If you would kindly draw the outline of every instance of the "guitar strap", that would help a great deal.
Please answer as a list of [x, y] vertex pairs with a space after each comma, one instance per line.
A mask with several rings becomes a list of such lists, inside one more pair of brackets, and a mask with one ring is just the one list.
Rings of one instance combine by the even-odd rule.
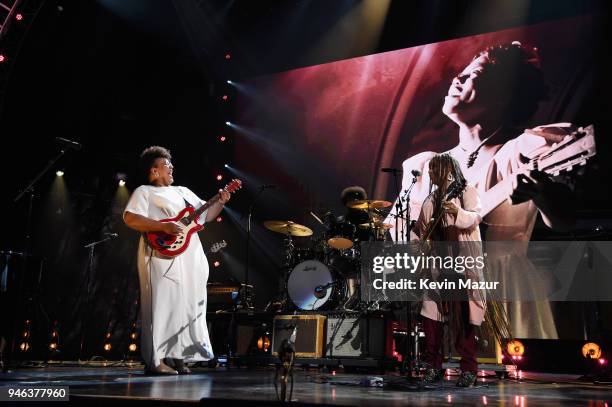
[[194, 207], [194, 205], [193, 205], [188, 201], [183, 193], [183, 191], [180, 187], [177, 189], [179, 193], [183, 199], [184, 203], [185, 203], [186, 207]]

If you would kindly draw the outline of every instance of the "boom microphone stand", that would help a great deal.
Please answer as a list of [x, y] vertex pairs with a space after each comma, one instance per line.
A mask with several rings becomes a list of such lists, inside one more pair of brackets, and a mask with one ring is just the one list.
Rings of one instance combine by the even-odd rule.
[[78, 360], [81, 361], [84, 346], [84, 342], [86, 330], [86, 323], [89, 312], [91, 289], [91, 282], [94, 269], [94, 252], [97, 245], [104, 243], [118, 236], [116, 233], [105, 233], [106, 237], [104, 239], [90, 243], [83, 247], [89, 249], [88, 264], [86, 280], [86, 293], [84, 313], [82, 313], [80, 339], [80, 346]]
[[[28, 205], [26, 218], [25, 239], [23, 254], [23, 270], [18, 289], [21, 294], [23, 291], [24, 277], [27, 272], [29, 258], [31, 254], [31, 233], [32, 219], [33, 203], [35, 196], [35, 192], [34, 188], [38, 181], [70, 150], [81, 150], [81, 144], [64, 138], [56, 137], [56, 141], [62, 144], [59, 153], [52, 157], [42, 169], [38, 173], [35, 177], [31, 179], [27, 186], [18, 193], [13, 200], [15, 204], [21, 200], [27, 193], [28, 197]], [[14, 318], [12, 329], [12, 336], [6, 366], [10, 363], [11, 358], [15, 349], [17, 328], [17, 318]]]

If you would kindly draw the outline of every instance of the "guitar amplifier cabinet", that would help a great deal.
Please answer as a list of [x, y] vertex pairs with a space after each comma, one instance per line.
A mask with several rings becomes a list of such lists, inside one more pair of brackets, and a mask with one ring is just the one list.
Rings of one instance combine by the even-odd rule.
[[382, 315], [369, 315], [361, 313], [336, 313], [332, 314], [328, 314], [325, 353], [325, 357], [360, 357], [383, 358], [385, 355], [386, 337], [385, 320]]
[[272, 347], [272, 354], [278, 357], [278, 350], [283, 340], [291, 337], [295, 326], [297, 326], [297, 332], [295, 344], [295, 356], [303, 358], [321, 358], [323, 354], [324, 331], [325, 325], [325, 316], [321, 315], [279, 315], [274, 318], [273, 324]]

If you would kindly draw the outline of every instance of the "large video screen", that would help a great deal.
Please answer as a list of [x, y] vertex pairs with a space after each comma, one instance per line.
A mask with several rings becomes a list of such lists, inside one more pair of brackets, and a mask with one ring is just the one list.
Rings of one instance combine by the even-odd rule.
[[[521, 136], [524, 129], [561, 122], [573, 123], [577, 119], [583, 100], [592, 86], [592, 30], [590, 17], [580, 17], [479, 35], [298, 69], [253, 79], [243, 84], [240, 94], [243, 102], [237, 122], [237, 150], [237, 167], [266, 181], [279, 184], [290, 197], [288, 213], [306, 222], [310, 208], [333, 208], [341, 212], [340, 191], [348, 185], [361, 185], [372, 199], [396, 200], [397, 192], [392, 175], [381, 172], [381, 168], [390, 167], [401, 169], [404, 161], [426, 152], [446, 152], [458, 146], [460, 127], [442, 111], [454, 78], [462, 72], [480, 52], [490, 47], [517, 42], [534, 54], [547, 90], [543, 99], [538, 95], [518, 95], [519, 102], [512, 105], [520, 108], [535, 102], [536, 110], [518, 123], [511, 123], [515, 137]], [[488, 97], [493, 100], [517, 99], [517, 95], [511, 95], [524, 79], [510, 74], [508, 81], [497, 88], [489, 83]], [[503, 142], [514, 137], [510, 134], [505, 134]], [[421, 163], [415, 163], [415, 169], [422, 169]]]
[[[590, 118], [582, 107], [592, 90], [594, 77], [592, 20], [588, 15], [462, 38], [292, 70], [251, 79], [240, 84], [240, 111], [234, 127], [236, 135], [236, 168], [260, 182], [278, 184], [278, 189], [260, 201], [259, 218], [293, 220], [319, 231], [323, 228], [313, 214], [320, 218], [325, 214], [343, 215], [347, 210], [341, 202], [341, 191], [348, 186], [362, 186], [368, 198], [396, 203], [399, 195], [407, 210], [399, 220], [394, 217], [395, 207], [381, 209], [380, 214], [391, 227], [387, 232], [387, 239], [408, 240], [407, 220], [417, 220], [422, 202], [431, 191], [428, 164], [434, 154], [448, 152], [458, 161], [468, 182], [477, 187], [483, 206], [482, 232], [484, 240], [529, 241], [538, 222], [553, 230], [564, 230], [564, 212], [572, 185], [557, 189], [547, 198], [534, 198], [545, 181], [531, 171], [535, 161], [548, 172], [546, 181], [561, 185], [577, 166], [567, 158], [579, 153], [589, 167], [594, 150], [590, 144], [572, 143], [562, 153], [554, 152], [558, 144], [582, 137], [591, 137]], [[518, 315], [527, 313], [539, 317], [514, 328], [518, 337], [557, 338], [558, 334], [549, 304], [536, 304], [530, 312], [527, 308], [513, 310], [515, 322]], [[512, 200], [507, 199], [513, 193], [519, 172], [527, 174]], [[383, 168], [402, 170], [395, 175]], [[553, 157], [545, 164], [543, 156]]]

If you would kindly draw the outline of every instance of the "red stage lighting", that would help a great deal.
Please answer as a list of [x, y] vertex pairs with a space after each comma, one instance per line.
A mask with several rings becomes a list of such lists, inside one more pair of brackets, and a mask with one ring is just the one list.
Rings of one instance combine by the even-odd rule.
[[23, 15], [21, 13], [17, 13], [15, 16], [15, 18], [18, 22], [19, 21], [23, 20]]
[[223, 95], [222, 98], [225, 102], [226, 101], [228, 100], [228, 95]]
[[232, 59], [231, 58], [231, 54], [230, 53], [226, 53], [225, 55], [225, 59], [228, 60]]
[[223, 178], [224, 177], [220, 174], [219, 173], [216, 177], [217, 181], [221, 181]]
[[2, 54], [0, 54], [0, 63], [4, 62], [6, 59], [4, 55]]
[[225, 142], [226, 141], [226, 137], [224, 136], [220, 136], [219, 140], [222, 142]]
[[222, 221], [222, 217], [220, 216], [219, 215], [216, 219], [217, 222], [221, 222]]
[[218, 267], [220, 266], [220, 262], [218, 261], [216, 261], [213, 263], [214, 267]]

